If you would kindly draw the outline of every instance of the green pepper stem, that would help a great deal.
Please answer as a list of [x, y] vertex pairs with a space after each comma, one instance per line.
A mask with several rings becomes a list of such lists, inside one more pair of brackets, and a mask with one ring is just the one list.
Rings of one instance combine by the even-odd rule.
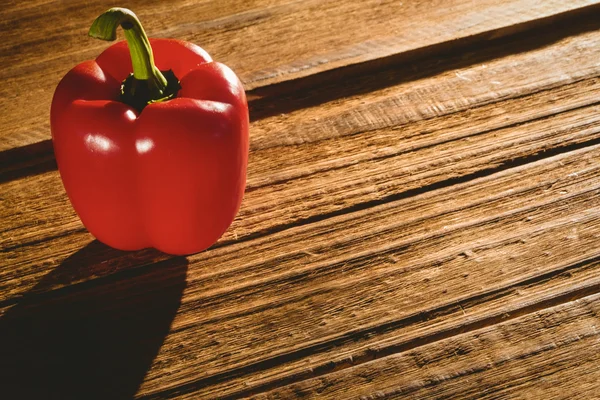
[[123, 28], [131, 56], [133, 71], [133, 77], [138, 80], [147, 81], [149, 90], [151, 97], [155, 100], [162, 98], [168, 83], [166, 78], [155, 65], [152, 49], [147, 36], [138, 18], [131, 10], [125, 8], [115, 7], [108, 10], [97, 18], [93, 23], [89, 31], [89, 36], [103, 40], [112, 41], [116, 39], [116, 31], [119, 25]]

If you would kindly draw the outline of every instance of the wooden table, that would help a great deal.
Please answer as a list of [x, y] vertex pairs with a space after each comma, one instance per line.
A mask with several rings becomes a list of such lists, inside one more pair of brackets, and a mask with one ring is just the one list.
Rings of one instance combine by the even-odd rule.
[[229, 399], [247, 397], [262, 399], [434, 399], [600, 399], [600, 1], [556, 0], [384, 0], [124, 1], [120, 4], [136, 11], [151, 36], [179, 38], [197, 43], [238, 73], [249, 93], [251, 116], [251, 150], [246, 195], [237, 219], [219, 242], [207, 251], [187, 257], [170, 257], [153, 250], [122, 252], [103, 246], [85, 230], [67, 200], [53, 156], [49, 127], [49, 104], [58, 81], [74, 64], [97, 56], [108, 44], [85, 36], [91, 21], [115, 2], [8, 0], [1, 9], [0, 78], [1, 245], [0, 272], [0, 398], [71, 399]]

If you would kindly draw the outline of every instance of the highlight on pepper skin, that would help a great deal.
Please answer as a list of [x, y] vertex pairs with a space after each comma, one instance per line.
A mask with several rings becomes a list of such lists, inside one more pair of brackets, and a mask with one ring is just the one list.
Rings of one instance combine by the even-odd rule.
[[139, 154], [143, 154], [149, 152], [154, 146], [154, 145], [153, 141], [149, 138], [145, 138], [141, 139], [137, 139], [135, 143], [135, 147], [137, 151]]
[[183, 255], [199, 252], [213, 245], [229, 227], [239, 210], [245, 190], [249, 145], [249, 120], [246, 96], [241, 82], [231, 69], [215, 61], [201, 48], [191, 43], [173, 39], [148, 39], [134, 12], [121, 8], [113, 8], [96, 18], [90, 29], [90, 36], [104, 40], [115, 40], [118, 26], [122, 28], [126, 39], [110, 46], [93, 61], [86, 61], [76, 66], [61, 80], [54, 94], [51, 111], [51, 127], [54, 150], [61, 178], [70, 201], [85, 227], [101, 242], [120, 250], [137, 250], [151, 246], [168, 254]]
[[86, 136], [85, 141], [90, 152], [102, 152], [106, 153], [118, 150], [113, 142], [108, 138], [99, 134], [90, 134]]

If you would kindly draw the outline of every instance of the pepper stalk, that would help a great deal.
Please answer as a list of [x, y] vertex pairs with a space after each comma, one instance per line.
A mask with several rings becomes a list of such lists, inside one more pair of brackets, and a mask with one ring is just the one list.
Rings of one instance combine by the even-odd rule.
[[172, 71], [161, 71], [155, 66], [153, 52], [149, 40], [138, 18], [130, 9], [114, 7], [101, 14], [92, 24], [89, 30], [89, 36], [103, 40], [112, 41], [116, 39], [116, 30], [120, 25], [123, 29], [131, 57], [133, 73], [123, 81], [121, 88], [121, 100], [126, 103], [141, 111], [148, 104], [174, 98], [180, 88], [179, 82]]

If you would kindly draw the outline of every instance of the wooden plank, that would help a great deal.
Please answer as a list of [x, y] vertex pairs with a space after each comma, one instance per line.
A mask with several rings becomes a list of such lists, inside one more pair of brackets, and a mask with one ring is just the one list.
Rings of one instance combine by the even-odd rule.
[[[449, 71], [423, 79], [405, 82], [390, 87], [280, 116], [275, 116], [254, 122], [247, 194], [238, 218], [220, 242], [225, 244], [280, 230], [318, 218], [389, 200], [421, 188], [505, 165], [515, 158], [525, 158], [549, 148], [583, 144], [598, 138], [598, 115], [594, 92], [599, 91], [600, 55], [593, 49], [600, 49], [600, 33], [593, 31], [564, 39], [551, 46]], [[3, 255], [14, 268], [0, 272], [4, 299], [32, 287], [37, 279], [90, 241], [64, 195], [57, 171], [2, 184], [2, 192], [7, 193], [1, 205], [0, 215], [4, 215], [2, 245], [8, 252]], [[114, 256], [128, 265], [127, 256]], [[537, 70], [541, 75], [523, 73], [528, 70]], [[499, 81], [504, 82], [500, 89], [493, 89]], [[47, 248], [59, 249], [50, 255]], [[365, 82], [357, 82], [358, 88], [364, 87]], [[499, 49], [489, 48], [491, 55]]]
[[[555, 157], [472, 181], [309, 225], [296, 227], [276, 235], [215, 249], [189, 258], [181, 306], [138, 394], [149, 398], [174, 396], [179, 393], [198, 398], [236, 397], [251, 390], [299, 378], [369, 356], [372, 348], [389, 348], [445, 329], [450, 331], [462, 329], [487, 318], [496, 318], [566, 292], [599, 289], [598, 254], [600, 211], [597, 158], [600, 154], [600, 145]], [[127, 296], [128, 288], [138, 282], [157, 281], [154, 275], [173, 280], [156, 267], [142, 277], [126, 278], [81, 287], [79, 295], [76, 287], [41, 297], [44, 303], [72, 303], [91, 289], [105, 298]], [[37, 304], [36, 295], [7, 310], [9, 315], [30, 321], [29, 304]], [[70, 274], [59, 267], [53, 274]], [[52, 287], [53, 278], [44, 282]]]
[[[241, 264], [230, 255], [229, 262], [192, 260], [183, 303], [155, 363], [157, 368], [148, 372], [140, 394], [161, 392], [167, 382], [175, 393], [189, 391], [191, 396], [216, 397], [228, 395], [234, 398], [256, 386], [270, 386], [265, 376], [279, 382], [316, 371], [343, 366], [350, 359], [365, 357], [374, 341], [382, 340], [381, 333], [398, 327], [392, 336], [400, 334], [401, 340], [427, 332], [427, 326], [438, 333], [440, 326], [431, 327], [429, 317], [435, 317], [440, 307], [453, 309], [454, 323], [463, 324], [466, 316], [460, 305], [473, 296], [478, 297], [511, 286], [527, 286], [523, 282], [549, 273], [559, 275], [568, 266], [598, 255], [599, 210], [595, 204], [599, 192], [597, 186], [580, 198], [575, 189], [548, 189], [548, 183], [537, 189], [547, 194], [566, 190], [575, 197], [546, 204], [534, 195], [530, 198], [525, 194], [513, 203], [506, 198], [497, 202], [481, 202], [478, 211], [472, 208], [462, 209], [464, 204], [457, 188], [447, 192], [459, 212], [442, 213], [438, 219], [426, 214], [421, 220], [421, 202], [416, 202], [414, 209], [403, 202], [394, 206], [395, 214], [346, 219], [350, 226], [339, 220], [329, 222], [323, 230], [315, 228], [289, 236], [293, 250], [290, 254], [275, 243], [274, 259], [265, 258], [271, 253], [261, 246], [255, 248], [254, 262]], [[592, 268], [583, 267], [568, 284], [551, 278], [546, 291], [539, 287], [531, 291], [531, 297], [557, 295], [556, 285], [568, 291], [575, 287], [592, 285], [597, 291], [600, 280], [598, 263]], [[516, 305], [508, 295], [496, 304], [477, 304], [467, 316], [476, 318], [489, 312], [505, 312]], [[231, 265], [236, 273], [209, 271], [211, 265]], [[451, 201], [437, 196], [430, 200], [438, 202]], [[203, 355], [193, 349], [212, 348]], [[574, 231], [578, 239], [565, 241]], [[529, 205], [523, 197], [539, 200]], [[259, 370], [276, 366], [263, 375]], [[524, 298], [516, 296], [512, 299], [519, 304]], [[539, 184], [540, 174], [535, 174], [534, 183]], [[582, 176], [585, 185], [595, 183]], [[443, 315], [437, 320], [443, 323], [447, 316]], [[196, 272], [203, 278], [196, 282]], [[185, 355], [194, 356], [187, 362]]]
[[[600, 87], [596, 49], [599, 39], [594, 23], [544, 38], [545, 48], [538, 36], [520, 45], [506, 40], [480, 54], [449, 60], [443, 68], [422, 61], [423, 69], [403, 80], [400, 76], [410, 68], [382, 70], [342, 88], [333, 85], [276, 98], [283, 107], [268, 108], [273, 99], [256, 99], [249, 192], [239, 217], [219, 245], [195, 256], [170, 258], [153, 250], [131, 253], [117, 252], [90, 240], [64, 199], [56, 171], [1, 184], [2, 247], [0, 277], [0, 371], [0, 386], [9, 397], [106, 398], [237, 398], [245, 396], [284, 398], [294, 395], [341, 397], [510, 397], [521, 392], [568, 398], [593, 395], [598, 389], [597, 325], [600, 284], [600, 123], [595, 95]], [[8, 11], [31, 12], [27, 5], [10, 5]], [[576, 306], [559, 304], [594, 294]], [[579, 376], [581, 386], [559, 390]], [[297, 3], [284, 3], [273, 8], [297, 7]], [[406, 369], [409, 377], [393, 375]]]
[[[357, 202], [367, 206], [342, 208], [341, 216], [331, 212], [327, 220], [307, 225], [276, 222], [267, 230], [251, 228], [241, 241], [227, 239], [227, 245], [190, 258], [191, 266], [157, 264], [131, 271], [132, 265], [153, 263], [163, 257], [152, 252], [130, 255], [92, 245], [81, 248], [91, 238], [76, 225], [46, 240], [34, 231], [46, 228], [45, 236], [76, 220], [65, 203], [56, 208], [55, 220], [35, 225], [64, 195], [34, 205], [42, 192], [52, 193], [59, 184], [54, 171], [43, 188], [39, 176], [7, 183], [14, 202], [3, 202], [2, 215], [11, 215], [18, 205], [32, 206], [11, 222], [14, 230], [3, 232], [29, 244], [2, 254], [15, 263], [2, 278], [7, 285], [4, 312], [12, 320], [30, 320], [30, 306], [51, 300], [42, 310], [63, 316], [53, 299], [68, 306], [90, 291], [97, 294], [87, 304], [122, 296], [131, 301], [126, 289], [141, 283], [142, 299], [152, 297], [162, 279], [178, 282], [187, 274], [188, 288], [176, 290], [164, 300], [182, 302], [178, 317], [171, 308], [161, 311], [161, 327], [152, 327], [151, 350], [158, 355], [152, 367], [147, 357], [132, 369], [142, 376], [150, 368], [139, 396], [235, 396], [310, 377], [329, 368], [342, 368], [367, 359], [373, 348], [385, 354], [403, 343], [415, 344], [416, 334], [435, 337], [435, 332], [471, 329], [471, 316], [477, 324], [523, 308], [523, 300], [535, 304], [562, 293], [596, 290], [598, 283], [596, 256], [598, 226], [597, 147], [542, 161], [528, 174], [531, 165], [494, 176], [495, 184], [482, 185], [488, 178], [403, 199], [404, 188], [389, 192], [382, 198]], [[334, 150], [336, 141], [365, 134], [385, 151], [370, 158], [353, 142], [360, 161], [372, 164], [395, 156], [399, 169], [422, 163], [423, 170], [441, 171], [433, 182], [447, 182], [456, 172], [443, 166], [446, 160], [459, 169], [473, 164], [475, 172], [489, 168], [489, 145], [498, 142], [501, 149], [515, 144], [516, 150], [503, 152], [498, 165], [505, 169], [512, 155], [526, 157], [551, 146], [560, 150], [565, 143], [584, 146], [594, 142], [596, 106], [587, 99], [597, 90], [596, 65], [578, 59], [583, 73], [576, 71], [557, 82], [548, 81], [506, 94], [499, 103], [482, 94], [484, 85], [475, 88], [473, 111], [450, 111], [408, 126], [394, 121], [406, 131], [409, 147], [399, 147], [393, 130], [383, 127], [363, 133], [368, 124], [356, 124], [343, 134], [329, 139], [332, 167], [318, 166], [326, 185], [333, 169], [347, 168], [349, 180], [358, 181], [359, 171], [351, 159]], [[466, 138], [472, 142], [455, 146], [460, 152], [440, 159], [431, 156]], [[306, 175], [288, 170], [296, 181], [279, 194], [289, 196]], [[263, 178], [252, 185], [250, 194], [276, 182]], [[419, 189], [433, 181], [425, 173], [413, 183]], [[253, 151], [273, 151], [274, 147], [264, 141]], [[589, 42], [581, 41], [571, 54], [579, 54]], [[344, 308], [325, 302], [332, 294]], [[410, 301], [388, 296], [392, 293], [404, 293]], [[418, 142], [421, 132], [431, 132], [428, 140]], [[135, 305], [125, 310], [133, 314], [144, 311]], [[108, 301], [110, 310], [118, 309], [120, 302]], [[446, 294], [433, 290], [443, 286], [452, 289]], [[130, 331], [144, 338], [143, 331], [129, 327]], [[298, 164], [301, 168], [312, 163], [308, 158]], [[286, 184], [286, 176], [278, 176], [278, 184]], [[277, 159], [276, 151], [263, 159]], [[346, 321], [356, 323], [350, 331]], [[271, 232], [262, 238], [255, 233]], [[139, 383], [142, 377], [128, 377]], [[258, 204], [259, 195], [249, 204]], [[172, 333], [165, 338], [167, 325]], [[275, 325], [283, 328], [274, 334]]]
[[[480, 71], [485, 66], [479, 65], [475, 68], [460, 69], [442, 77], [449, 82], [443, 84], [437, 79], [428, 79], [421, 85], [395, 85], [396, 93], [387, 93], [387, 97], [369, 107], [362, 105], [352, 112], [338, 115], [346, 124], [351, 123], [351, 130], [346, 134], [354, 134], [361, 129], [375, 129], [374, 122], [380, 124], [385, 123], [385, 118], [380, 122], [384, 105], [391, 106], [404, 105], [391, 122], [403, 123], [451, 112], [456, 108], [462, 110], [479, 102], [492, 99], [498, 94], [503, 96], [520, 95], [519, 91], [535, 89], [527, 86], [538, 84], [537, 90], [543, 89], [544, 85], [566, 83], [580, 78], [592, 69], [597, 68], [595, 56], [591, 56], [586, 60], [581, 59], [585, 54], [583, 50], [596, 47], [594, 36], [579, 38], [560, 51], [560, 46], [552, 47], [547, 51], [535, 52], [535, 59], [530, 62], [523, 56], [509, 57], [489, 71]], [[334, 124], [331, 117], [323, 124], [311, 126], [310, 121], [324, 117], [315, 115], [312, 109], [313, 115], [300, 115], [296, 118], [270, 119], [267, 123], [253, 125], [253, 148], [261, 148], [265, 146], [275, 146], [278, 142], [265, 143], [266, 132], [273, 132], [272, 138], [280, 138], [279, 143], [296, 143], [308, 140], [305, 132], [322, 137], [322, 132], [326, 129], [333, 132], [338, 132], [345, 126], [339, 123]], [[395, 80], [400, 76], [413, 80], [421, 75], [409, 70], [413, 67], [426, 71], [425, 75], [435, 72], [435, 65], [428, 64], [416, 66], [391, 73], [385, 70], [380, 76], [374, 76], [372, 80], [379, 81]], [[507, 45], [488, 49], [478, 55], [462, 56], [447, 60], [448, 66], [458, 68], [457, 63], [477, 64], [498, 53]], [[554, 51], [561, 57], [557, 58], [565, 62], [556, 66], [560, 73], [550, 70], [545, 74], [547, 67], [536, 65], [536, 68], [546, 68], [541, 71], [543, 81], [538, 83], [538, 75], [534, 76], [522, 72], [534, 62], [540, 63], [554, 57]], [[327, 108], [331, 111], [346, 109], [353, 103], [342, 102], [341, 106], [335, 102]], [[368, 90], [364, 82], [359, 82], [355, 85], [348, 85], [351, 91], [363, 91]], [[331, 88], [326, 88], [321, 92], [316, 93], [314, 98], [322, 98], [324, 94], [332, 92]], [[362, 100], [367, 104], [377, 99], [367, 96]], [[300, 127], [288, 133], [282, 127]], [[455, 99], [448, 98], [448, 93], [459, 93]], [[525, 44], [525, 48], [536, 41], [530, 38]], [[504, 74], [502, 82], [497, 79], [497, 74]], [[576, 62], [572, 62], [571, 54], [577, 54]], [[552, 35], [544, 34], [549, 40], [553, 40]], [[356, 118], [364, 113], [368, 118]], [[551, 82], [545, 81], [543, 77], [549, 77]], [[353, 121], [362, 122], [361, 126]], [[464, 81], [465, 77], [471, 81]], [[498, 88], [500, 82], [502, 87]]]
[[[549, 0], [541, 3], [530, 0], [512, 0], [501, 4], [492, 0], [479, 1], [475, 8], [469, 0], [406, 2], [372, 0], [351, 2], [339, 0], [292, 1], [288, 0], [236, 1], [218, 6], [211, 2], [192, 2], [183, 0], [166, 4], [159, 2], [141, 2], [136, 0], [123, 3], [137, 11], [152, 37], [175, 37], [201, 44], [217, 59], [231, 66], [241, 77], [249, 90], [345, 67], [405, 55], [424, 55], [448, 47], [501, 36], [530, 28], [573, 12], [581, 13], [596, 10], [597, 0], [577, 0], [571, 1]], [[4, 67], [0, 73], [3, 84], [0, 90], [0, 106], [5, 114], [0, 129], [0, 151], [49, 140], [48, 114], [30, 110], [48, 110], [53, 91], [60, 78], [76, 63], [95, 57], [107, 45], [87, 38], [86, 33], [90, 23], [102, 10], [114, 4], [106, 2], [104, 6], [77, 1], [66, 3], [47, 3], [39, 2], [39, 6], [15, 6], [3, 8], [1, 28], [7, 38], [0, 46], [0, 61]]]
[[[60, 184], [57, 173], [51, 173], [42, 180], [35, 176], [24, 181], [12, 182], [7, 190], [2, 213], [9, 216], [5, 219], [7, 227], [2, 233], [5, 250], [6, 263], [15, 267], [0, 272], [5, 299], [34, 284], [36, 278], [57, 265], [90, 240], [90, 236], [82, 231], [82, 227], [70, 207], [63, 193], [54, 191]], [[404, 175], [412, 178], [412, 182], [404, 177], [405, 185], [412, 183], [413, 187], [397, 188], [398, 192], [431, 183], [431, 174], [436, 182], [456, 176], [456, 169], [463, 168], [462, 174], [466, 174], [477, 168], [482, 169], [489, 168], [492, 154], [498, 154], [509, 161], [522, 147], [531, 146], [529, 141], [533, 141], [533, 151], [540, 151], [554, 143], [565, 144], [572, 143], [572, 139], [585, 140], [595, 137], [598, 127], [598, 107], [594, 106], [577, 110], [567, 118], [546, 119], [512, 128], [481, 135], [473, 142], [463, 141], [464, 146], [454, 146], [455, 152], [445, 157], [453, 160], [445, 165], [446, 175], [443, 168], [428, 170], [440, 162], [431, 154], [443, 154], [448, 145], [444, 143], [414, 153], [415, 158], [408, 156], [399, 156], [397, 160]], [[287, 222], [284, 213], [274, 205], [256, 212], [257, 218], [243, 211], [228, 235], [236, 235], [243, 223], [249, 226], [239, 240], [246, 239], [258, 230], [254, 221], [276, 227]], [[128, 256], [124, 253], [103, 251], [105, 255], [112, 254], [114, 258], [129, 259], [128, 265], [141, 261], [145, 256]], [[256, 201], [262, 202], [262, 194], [272, 188], [266, 185], [261, 191], [251, 192], [246, 200], [246, 208], [251, 200], [250, 195], [255, 194]], [[492, 153], [481, 138], [487, 138], [487, 142], [499, 148], [508, 147], [509, 151]], [[155, 261], [160, 255], [148, 251], [149, 261]], [[286, 206], [289, 210], [296, 207], [291, 196]], [[290, 186], [287, 192], [299, 193], [298, 187]], [[426, 171], [419, 176], [411, 171], [418, 168]], [[365, 196], [380, 195], [382, 193], [367, 191]], [[574, 121], [574, 125], [560, 128], [567, 121]], [[475, 158], [476, 168], [466, 169]], [[423, 166], [414, 158], [428, 160]], [[354, 175], [360, 179], [360, 170], [354, 169]], [[573, 88], [568, 88], [564, 94], [573, 94]], [[274, 212], [279, 219], [268, 219]], [[477, 126], [467, 121], [471, 130]], [[353, 187], [348, 187], [349, 195], [353, 194]], [[285, 200], [286, 191], [278, 195]], [[543, 140], [549, 135], [552, 141]], [[383, 175], [383, 179], [389, 179], [389, 175]], [[58, 250], [49, 253], [49, 248]], [[44, 202], [37, 202], [39, 198], [43, 198]], [[344, 191], [337, 196], [344, 197]], [[377, 184], [375, 179], [370, 185]], [[506, 143], [502, 143], [504, 134]], [[40, 195], [40, 189], [46, 194]], [[571, 97], [577, 102], [577, 97]], [[313, 205], [319, 204], [314, 200]], [[7, 245], [12, 241], [14, 245]], [[332, 202], [338, 199], [333, 197]]]
[[367, 399], [397, 399], [450, 398], [456, 399], [539, 398], [558, 399], [595, 398], [600, 390], [600, 295], [597, 294], [529, 314], [514, 320], [428, 345], [421, 348], [393, 356], [344, 371], [294, 385], [255, 397], [259, 399], [311, 398], [328, 399], [354, 398]]

